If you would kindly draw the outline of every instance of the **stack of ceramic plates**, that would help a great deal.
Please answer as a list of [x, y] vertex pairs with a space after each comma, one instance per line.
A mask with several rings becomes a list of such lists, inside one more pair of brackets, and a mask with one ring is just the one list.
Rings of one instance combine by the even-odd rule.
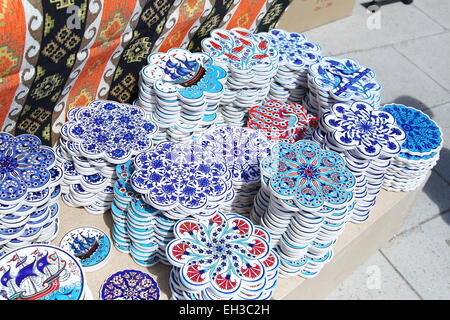
[[312, 113], [319, 116], [330, 109], [333, 104], [339, 102], [345, 102], [350, 104], [355, 101], [360, 101], [365, 102], [377, 108], [380, 106], [380, 97], [381, 85], [377, 82], [375, 73], [372, 69], [362, 66], [356, 61], [346, 58], [323, 57], [319, 62], [310, 66], [308, 74], [308, 84], [309, 90], [303, 101], [303, 105]]
[[357, 187], [355, 191], [356, 204], [352, 217], [352, 222], [361, 223], [368, 219], [370, 211], [376, 202], [376, 198], [381, 189], [386, 174], [390, 167], [392, 159], [399, 154], [406, 136], [402, 129], [397, 125], [394, 117], [388, 112], [374, 109], [371, 105], [363, 102], [355, 102], [350, 105], [343, 103], [335, 103], [329, 111], [323, 114], [319, 127], [313, 136], [313, 140], [321, 143], [324, 148], [337, 152], [344, 156], [347, 168], [355, 175], [357, 182]]
[[279, 257], [270, 247], [270, 234], [263, 228], [255, 225], [249, 220], [237, 214], [224, 214], [220, 212], [205, 220], [200, 220], [189, 218], [178, 221], [174, 228], [175, 238], [167, 247], [166, 252], [168, 259], [174, 266], [171, 271], [169, 286], [174, 300], [261, 300], [270, 299], [278, 281]]
[[159, 262], [168, 263], [165, 254], [165, 247], [169, 241], [173, 239], [173, 226], [176, 221], [165, 217], [161, 212], [142, 201], [142, 196], [133, 190], [130, 182], [130, 178], [134, 170], [132, 160], [116, 167], [118, 178], [114, 186], [114, 200], [112, 205], [113, 227], [112, 235], [114, 244], [119, 251], [126, 253], [130, 253], [134, 261], [141, 266], [151, 266]]
[[138, 270], [122, 270], [113, 274], [106, 279], [100, 290], [100, 300], [159, 300], [160, 296], [160, 290], [155, 280], [148, 274]]
[[320, 61], [322, 50], [320, 46], [307, 40], [304, 34], [277, 29], [273, 29], [268, 32], [271, 44], [279, 51], [279, 69], [271, 85], [268, 97], [270, 99], [274, 99], [285, 102], [286, 101], [301, 103], [306, 95], [308, 88], [307, 76], [309, 66]]
[[216, 29], [211, 32], [211, 36], [202, 40], [202, 49], [213, 57], [216, 64], [227, 70], [228, 76], [223, 97], [220, 110], [224, 119], [227, 124], [237, 126], [242, 126], [245, 124], [248, 108], [255, 104], [262, 103], [266, 98], [269, 92], [271, 84], [278, 70], [278, 52], [270, 42], [270, 37], [266, 34], [258, 33], [254, 34], [247, 30], [242, 28], [234, 28], [230, 30], [220, 29]]
[[257, 196], [250, 216], [263, 226], [271, 235], [271, 246], [275, 248], [279, 254], [281, 262], [280, 267], [280, 275], [287, 277], [298, 275], [308, 278], [316, 276], [333, 255], [333, 247], [349, 219], [354, 205], [354, 195], [353, 191], [356, 185], [356, 180], [352, 173], [345, 167], [345, 160], [337, 153], [323, 149], [315, 142], [303, 140], [293, 144], [281, 142], [272, 147], [271, 155], [261, 160], [261, 170], [263, 186]]
[[170, 142], [161, 142], [152, 151], [139, 154], [134, 159], [134, 171], [131, 176], [130, 181], [133, 189], [142, 195], [142, 200], [154, 208], [158, 209], [166, 217], [175, 220], [179, 220], [188, 216], [205, 217], [213, 215], [222, 207], [232, 202], [234, 197], [232, 182], [232, 175], [225, 162], [221, 156], [217, 156], [205, 148], [199, 145]]
[[252, 106], [249, 111], [249, 116], [247, 124], [249, 128], [255, 129], [262, 132], [269, 140], [292, 142], [304, 139], [310, 139], [314, 130], [319, 125], [319, 119], [308, 112], [302, 105], [295, 103], [288, 103], [275, 100], [267, 100], [264, 104]]
[[61, 194], [61, 184], [63, 177], [63, 170], [56, 163], [55, 152], [50, 148], [42, 145], [38, 137], [26, 134], [15, 137], [7, 133], [1, 132], [0, 137], [0, 247], [0, 255], [17, 248], [34, 243], [48, 243], [56, 237], [58, 230], [58, 219], [59, 207], [57, 202]]
[[116, 165], [127, 161], [139, 152], [149, 150], [152, 146], [152, 138], [159, 129], [153, 122], [144, 119], [144, 113], [140, 108], [125, 104], [103, 100], [98, 100], [91, 103], [86, 107], [78, 107], [71, 110], [68, 114], [68, 120], [61, 128], [60, 142], [56, 149], [57, 156], [65, 172], [62, 184], [63, 199], [66, 204], [76, 207], [83, 207], [91, 214], [101, 214], [110, 209], [113, 198], [113, 185], [117, 178], [115, 170]]
[[17, 249], [5, 255], [0, 258], [0, 300], [93, 300], [92, 295], [87, 285], [83, 269], [76, 258], [67, 252], [57, 247], [46, 245], [32, 245]]
[[111, 241], [107, 235], [102, 230], [91, 227], [80, 227], [70, 231], [63, 236], [60, 242], [60, 248], [61, 248], [76, 258], [77, 258], [85, 272], [92, 272], [100, 269], [108, 262], [111, 254]]
[[396, 104], [382, 106], [381, 110], [388, 112], [393, 115], [399, 127], [401, 127], [406, 135], [406, 139], [402, 146], [401, 152], [393, 158], [391, 166], [387, 169], [383, 183], [383, 188], [392, 191], [410, 191], [415, 189], [421, 185], [426, 179], [430, 171], [436, 164], [439, 159], [439, 155], [442, 148], [443, 142], [442, 132], [437, 124], [424, 113], [414, 108]]
[[268, 139], [255, 130], [246, 128], [225, 126], [226, 127], [212, 128], [207, 131], [199, 138], [198, 143], [210, 151], [217, 157], [221, 157], [230, 170], [232, 175], [232, 180], [235, 197], [231, 204], [221, 208], [222, 212], [232, 212], [247, 215], [249, 214], [254, 198], [260, 187], [260, 160], [270, 152], [270, 143]]
[[223, 84], [226, 80], [226, 73], [224, 69], [216, 65], [211, 57], [204, 53], [192, 53], [182, 48], [174, 48], [165, 53], [160, 52], [151, 54], [148, 58], [148, 65], [143, 68], [140, 75], [140, 82], [139, 97], [136, 104], [142, 108], [161, 129], [155, 138], [155, 142], [169, 141], [188, 142], [200, 131], [213, 125], [217, 119], [217, 111], [224, 92]]

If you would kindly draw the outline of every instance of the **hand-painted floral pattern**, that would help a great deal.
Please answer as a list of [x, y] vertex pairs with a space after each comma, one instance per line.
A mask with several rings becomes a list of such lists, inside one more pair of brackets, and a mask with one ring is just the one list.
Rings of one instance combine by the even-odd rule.
[[208, 130], [199, 138], [198, 143], [206, 148], [218, 157], [223, 159], [227, 166], [230, 170], [232, 175], [232, 179], [234, 183], [251, 183], [260, 181], [260, 160], [270, 152], [270, 142], [256, 130], [238, 127], [220, 127]]
[[351, 105], [340, 103], [334, 104], [330, 111], [324, 114], [322, 118], [322, 123], [331, 134], [334, 140], [342, 149], [356, 151], [355, 156], [367, 159], [378, 158], [380, 155], [384, 157], [392, 157], [396, 155], [401, 151], [401, 147], [406, 137], [404, 131], [397, 126], [394, 117], [388, 112], [374, 109], [371, 105], [361, 102], [356, 102]]
[[211, 201], [219, 200], [225, 197], [232, 185], [227, 185], [231, 178], [231, 174], [223, 160], [215, 156], [203, 147], [196, 145], [168, 142], [164, 142], [157, 145], [154, 151], [141, 153], [134, 158], [135, 170], [131, 177], [131, 184], [136, 191], [144, 194], [152, 206], [161, 210], [175, 209], [180, 206], [184, 209], [197, 211], [208, 206]]
[[41, 190], [47, 187], [51, 180], [51, 175], [50, 170], [55, 164], [56, 157], [54, 151], [50, 148], [41, 145], [41, 141], [35, 136], [26, 134], [15, 137], [7, 133], [1, 132], [0, 135], [0, 202], [7, 204], [13, 204], [18, 203], [26, 197], [27, 193]]
[[335, 99], [342, 101], [354, 100], [370, 102], [374, 100], [379, 94], [381, 87], [376, 80], [375, 72], [369, 68], [363, 67], [353, 60], [344, 58], [340, 59], [329, 57], [324, 57], [318, 63], [314, 64], [310, 68], [309, 75], [313, 80], [313, 85], [317, 87], [321, 90], [329, 92], [330, 96]]
[[262, 105], [257, 105], [250, 108], [248, 124], [249, 128], [257, 129], [262, 131], [266, 137], [272, 140], [284, 140], [287, 142], [294, 142], [303, 139], [307, 136], [311, 135], [313, 130], [319, 125], [319, 118], [307, 113], [307, 111], [302, 105], [295, 103], [285, 103], [272, 99], [267, 101]]
[[402, 105], [394, 104], [390, 104], [382, 107], [382, 110], [390, 113], [395, 119], [398, 126], [402, 128], [406, 135], [406, 139], [402, 147], [402, 151], [414, 155], [420, 155], [432, 153], [442, 148], [442, 133], [438, 125], [424, 113], [416, 109]]
[[223, 89], [223, 84], [226, 79], [226, 73], [224, 69], [214, 64], [213, 59], [208, 55], [204, 53], [192, 53], [184, 49], [174, 48], [165, 53], [160, 52], [152, 54], [148, 57], [149, 64], [143, 68], [142, 73], [144, 80], [152, 84], [154, 89], [160, 94], [179, 95], [185, 99], [200, 99], [212, 94], [220, 93]]
[[[252, 1], [223, 0], [219, 1], [165, 0], [152, 1], [130, 0], [89, 1], [83, 0], [61, 0], [41, 1], [36, 5], [35, 0], [13, 1], [1, 0], [0, 5], [0, 34], [9, 35], [0, 38], [0, 122], [3, 131], [17, 135], [24, 133], [37, 135], [44, 145], [52, 146], [57, 142], [61, 126], [65, 120], [65, 112], [76, 106], [85, 106], [96, 97], [131, 103], [138, 97], [138, 86], [139, 72], [145, 65], [147, 55], [152, 52], [165, 52], [170, 48], [187, 46], [197, 51], [203, 38], [209, 36], [210, 31], [217, 26], [243, 26], [253, 30], [262, 24], [262, 20], [275, 24], [290, 1], [285, 0], [259, 0], [257, 5]], [[69, 27], [67, 21], [74, 21], [73, 10], [67, 10], [72, 6], [78, 8], [76, 16], [76, 28]]]
[[159, 300], [160, 294], [159, 288], [155, 280], [149, 275], [137, 270], [123, 270], [112, 275], [106, 280], [101, 289], [101, 300]]
[[152, 138], [159, 129], [153, 122], [144, 119], [144, 112], [139, 108], [133, 106], [110, 101], [95, 101], [87, 107], [81, 107], [75, 108], [71, 111], [69, 121], [63, 125], [61, 132], [66, 131], [69, 138], [76, 144], [75, 148], [80, 150], [84, 157], [97, 159], [100, 158], [112, 163], [122, 163], [128, 160], [134, 155], [140, 152], [148, 150], [152, 147]]
[[306, 68], [320, 60], [322, 51], [321, 47], [307, 40], [306, 36], [302, 34], [294, 32], [289, 32], [279, 29], [273, 29], [268, 32], [270, 38], [270, 42], [279, 52], [279, 59], [280, 65], [286, 65], [294, 69]]
[[175, 239], [168, 244], [166, 251], [169, 261], [175, 266], [180, 268], [180, 280], [187, 287], [195, 291], [206, 289], [221, 297], [232, 297], [243, 285], [260, 281], [266, 275], [266, 268], [271, 268], [270, 263], [265, 264], [266, 259], [272, 259], [270, 247], [266, 237], [258, 231], [251, 221], [241, 216], [217, 214], [210, 219], [201, 221], [189, 218], [181, 220], [174, 226]]
[[353, 190], [356, 184], [355, 178], [351, 172], [345, 168], [345, 161], [341, 156], [334, 152], [321, 149], [318, 144], [310, 141], [303, 140], [293, 144], [280, 142], [272, 148], [271, 155], [263, 159], [261, 163], [262, 174], [269, 179], [267, 183], [277, 197], [281, 199], [292, 199], [299, 208], [312, 211], [318, 211], [325, 205], [336, 208], [346, 205], [349, 198], [349, 194]]

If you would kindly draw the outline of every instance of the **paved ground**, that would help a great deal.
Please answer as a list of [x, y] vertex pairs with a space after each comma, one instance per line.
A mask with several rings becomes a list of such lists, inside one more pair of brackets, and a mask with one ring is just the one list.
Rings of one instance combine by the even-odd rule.
[[[349, 17], [314, 29], [305, 33], [309, 39], [322, 45], [326, 55], [350, 57], [375, 70], [378, 78], [383, 87], [383, 103], [395, 102], [419, 108], [436, 120], [444, 131], [445, 147], [441, 153], [441, 158], [403, 227], [400, 233], [372, 256], [357, 270], [329, 295], [328, 299], [450, 299], [450, 99], [450, 18], [450, 0], [415, 0], [413, 5], [405, 5], [400, 2], [381, 7], [375, 16], [366, 10], [361, 4], [369, 0], [358, 0], [353, 15]], [[367, 24], [369, 18], [372, 23], [380, 29], [368, 29]]]

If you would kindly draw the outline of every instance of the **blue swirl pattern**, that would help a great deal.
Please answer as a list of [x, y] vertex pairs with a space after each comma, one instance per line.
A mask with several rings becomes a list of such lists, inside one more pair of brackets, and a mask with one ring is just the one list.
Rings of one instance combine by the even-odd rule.
[[[392, 114], [398, 124], [406, 134], [406, 140], [402, 147], [402, 152], [410, 154], [413, 159], [413, 155], [419, 156], [426, 155], [435, 152], [441, 148], [443, 144], [442, 133], [439, 127], [429, 116], [417, 109], [397, 104], [390, 104], [382, 107], [381, 109]], [[400, 155], [406, 158], [406, 155]]]
[[28, 193], [39, 191], [46, 188], [49, 184], [51, 180], [51, 175], [50, 170], [55, 164], [55, 153], [51, 148], [41, 145], [40, 139], [33, 135], [26, 134], [15, 137], [8, 133], [0, 132], [0, 203], [7, 205], [15, 204], [24, 200]]

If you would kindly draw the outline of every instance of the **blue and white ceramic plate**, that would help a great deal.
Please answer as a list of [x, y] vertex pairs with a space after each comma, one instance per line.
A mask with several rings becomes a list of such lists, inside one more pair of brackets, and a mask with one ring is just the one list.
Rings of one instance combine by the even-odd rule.
[[311, 65], [308, 76], [310, 85], [314, 88], [314, 91], [319, 91], [324, 95], [329, 95], [330, 97], [339, 101], [363, 101], [372, 104], [378, 100], [381, 89], [381, 85], [377, 82], [375, 72], [371, 69], [360, 65], [354, 60], [346, 58], [323, 57], [318, 63]]
[[305, 35], [294, 32], [289, 32], [279, 29], [271, 29], [268, 33], [271, 38], [270, 41], [273, 46], [279, 50], [279, 56], [280, 66], [288, 66], [291, 70], [306, 69], [312, 64], [317, 63], [321, 58], [321, 54], [322, 50], [320, 46], [307, 40]]

